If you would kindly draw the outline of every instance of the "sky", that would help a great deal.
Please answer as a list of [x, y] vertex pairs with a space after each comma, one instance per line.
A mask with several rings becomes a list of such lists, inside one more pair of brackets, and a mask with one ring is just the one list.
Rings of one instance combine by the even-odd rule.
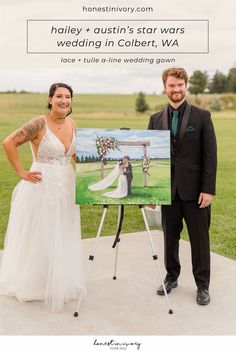
[[[85, 156], [98, 156], [96, 145], [96, 137], [112, 137], [119, 141], [138, 142], [143, 141], [147, 141], [150, 143], [150, 147], [147, 148], [147, 153], [150, 158], [170, 158], [170, 136], [168, 131], [135, 130], [106, 129], [83, 129], [79, 128], [81, 129], [77, 129], [77, 140], [76, 153], [78, 157]], [[119, 146], [119, 150], [114, 150], [110, 149], [107, 157], [114, 159], [119, 159], [126, 155], [127, 155], [132, 159], [142, 159], [143, 155], [143, 147], [125, 146]]]
[[[235, 0], [227, 0], [227, 2], [198, 0], [161, 1], [151, 0], [102, 0], [98, 2], [94, 0], [1, 0], [0, 23], [0, 68], [1, 72], [0, 91], [13, 90], [24, 90], [38, 92], [47, 92], [49, 87], [52, 83], [61, 81], [70, 84], [76, 93], [118, 93], [127, 94], [142, 91], [149, 93], [162, 93], [161, 73], [170, 66], [181, 66], [185, 67], [190, 76], [194, 70], [206, 71], [211, 77], [217, 69], [227, 74], [231, 67], [235, 67], [236, 59], [235, 23], [236, 7]], [[137, 54], [121, 54], [107, 55], [107, 57], [124, 58], [133, 58], [174, 59], [174, 64], [164, 63], [126, 63], [122, 62], [118, 64], [110, 63], [103, 64], [83, 63], [84, 58], [102, 57], [101, 55], [63, 54], [30, 54], [26, 52], [26, 23], [28, 19], [46, 20], [104, 20], [104, 24], [109, 20], [178, 20], [182, 26], [181, 20], [209, 20], [209, 53], [195, 54]], [[122, 12], [97, 13], [83, 12], [83, 6], [89, 7], [100, 6], [117, 6], [121, 7], [148, 6], [153, 7], [153, 12], [134, 13]], [[81, 62], [77, 62], [73, 64], [61, 63], [61, 57], [71, 58], [69, 57], [81, 58]], [[43, 45], [47, 41], [43, 32], [39, 31], [36, 45]], [[192, 40], [201, 43], [203, 33], [196, 33], [188, 39], [190, 45]]]

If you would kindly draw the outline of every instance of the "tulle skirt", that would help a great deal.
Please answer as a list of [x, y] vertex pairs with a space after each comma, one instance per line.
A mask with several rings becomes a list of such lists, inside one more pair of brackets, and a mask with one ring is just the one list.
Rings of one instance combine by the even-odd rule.
[[0, 294], [15, 296], [20, 301], [39, 300], [44, 301], [51, 307], [52, 311], [58, 312], [62, 309], [65, 303], [74, 298], [78, 297], [80, 290], [85, 297], [86, 290], [82, 265], [81, 248], [80, 214], [79, 206], [75, 205], [75, 174], [71, 164], [63, 165], [56, 165], [34, 162], [31, 169], [42, 172], [42, 182], [35, 184], [22, 180], [18, 184], [13, 191], [11, 207], [0, 274]]
[[128, 188], [127, 177], [124, 175], [120, 175], [119, 177], [118, 184], [117, 188], [112, 192], [107, 192], [102, 195], [108, 197], [113, 198], [122, 198], [127, 196], [128, 192]]

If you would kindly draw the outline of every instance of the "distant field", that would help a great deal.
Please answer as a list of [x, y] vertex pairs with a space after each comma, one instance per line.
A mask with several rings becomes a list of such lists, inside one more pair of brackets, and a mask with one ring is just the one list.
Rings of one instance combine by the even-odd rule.
[[[212, 114], [216, 131], [218, 143], [218, 162], [217, 193], [212, 208], [211, 247], [212, 251], [236, 260], [236, 220], [235, 216], [236, 174], [236, 121], [235, 104], [236, 98], [232, 94], [226, 110]], [[135, 129], [146, 129], [150, 115], [165, 105], [167, 101], [165, 96], [147, 95], [147, 101], [151, 109], [144, 114], [137, 114], [134, 108], [137, 95], [74, 95], [72, 116], [77, 122], [78, 127], [85, 128], [114, 128], [127, 127]], [[0, 142], [4, 139], [9, 133], [33, 117], [46, 112], [47, 94], [0, 94]], [[1, 147], [0, 152], [0, 194], [1, 202], [0, 225], [0, 248], [2, 247], [9, 213], [11, 194], [13, 188], [19, 179], [10, 166]], [[102, 206], [81, 206], [83, 237], [94, 237], [102, 214]], [[126, 206], [123, 232], [132, 232], [144, 230], [144, 225], [139, 209], [134, 206]], [[103, 230], [103, 235], [114, 234], [116, 229], [117, 219], [117, 206], [111, 206], [108, 211]], [[28, 144], [19, 148], [22, 162], [27, 169], [32, 161]], [[198, 98], [200, 104], [210, 107], [210, 102], [216, 96], [208, 95], [203, 95]], [[196, 101], [196, 97], [190, 97], [192, 104]]]

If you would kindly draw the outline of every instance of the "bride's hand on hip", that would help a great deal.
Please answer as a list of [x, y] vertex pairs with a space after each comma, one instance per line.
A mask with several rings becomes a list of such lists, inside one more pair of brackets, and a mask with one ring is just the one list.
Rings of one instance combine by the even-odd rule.
[[42, 176], [41, 172], [37, 171], [23, 171], [25, 172], [20, 173], [20, 177], [25, 180], [33, 183], [37, 183], [41, 181], [42, 180]]

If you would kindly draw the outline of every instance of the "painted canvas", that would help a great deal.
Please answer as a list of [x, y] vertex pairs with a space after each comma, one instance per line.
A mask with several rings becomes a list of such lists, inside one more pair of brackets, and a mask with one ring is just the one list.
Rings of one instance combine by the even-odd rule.
[[77, 129], [76, 140], [76, 204], [135, 204], [139, 205], [154, 204], [171, 204], [170, 176], [170, 132], [162, 130], [138, 130], [116, 129]]

